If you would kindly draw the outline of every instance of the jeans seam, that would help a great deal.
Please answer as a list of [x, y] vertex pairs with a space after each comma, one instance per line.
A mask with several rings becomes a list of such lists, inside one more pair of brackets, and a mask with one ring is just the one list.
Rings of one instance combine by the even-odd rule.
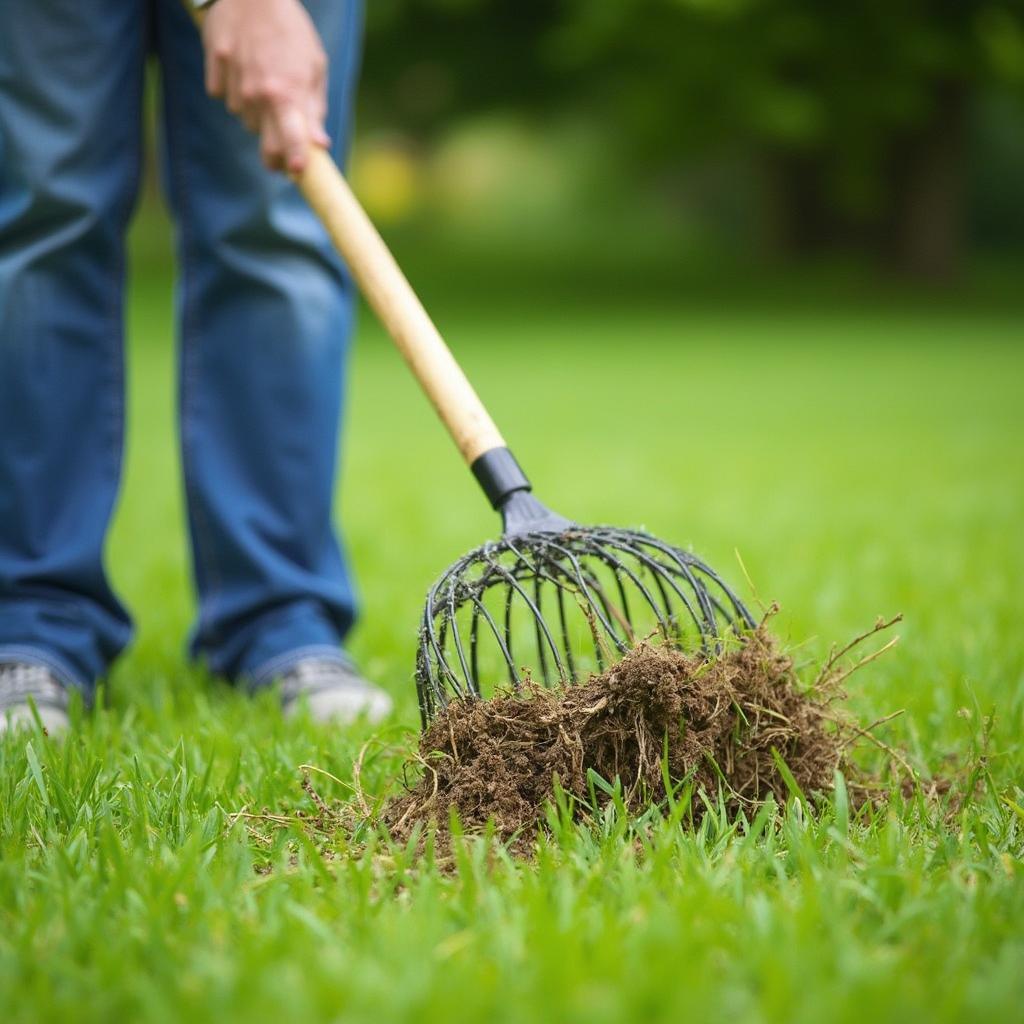
[[[116, 215], [119, 243], [111, 269], [112, 282], [108, 340], [110, 358], [108, 362], [108, 386], [113, 398], [110, 424], [110, 441], [111, 471], [114, 485], [107, 529], [120, 499], [123, 480], [127, 406], [126, 399], [126, 363], [124, 313], [124, 285], [127, 268], [126, 255], [126, 234], [141, 182], [142, 166], [142, 112], [141, 99], [145, 81], [139, 83], [139, 104], [128, 110], [125, 116], [136, 120], [137, 143], [130, 158], [132, 162], [129, 174], [129, 182]], [[144, 76], [144, 66], [140, 62], [139, 75]], [[105, 560], [101, 552], [101, 562]]]
[[[215, 645], [220, 636], [210, 623], [209, 608], [214, 599], [224, 590], [216, 560], [210, 553], [211, 532], [200, 505], [192, 471], [194, 446], [191, 437], [191, 427], [195, 414], [194, 405], [198, 384], [198, 369], [197, 346], [200, 333], [194, 293], [194, 243], [188, 209], [190, 192], [187, 163], [183, 151], [184, 138], [181, 132], [177, 98], [165, 79], [161, 84], [167, 98], [166, 110], [171, 189], [176, 193], [178, 207], [177, 218], [181, 234], [180, 254], [182, 275], [182, 309], [180, 329], [181, 359], [180, 438], [183, 478], [186, 502], [191, 513], [195, 529], [193, 559], [204, 576], [203, 594], [198, 594], [197, 636], [203, 638], [205, 628], [210, 628], [209, 641]], [[200, 589], [197, 577], [196, 590]]]
[[346, 30], [344, 62], [346, 76], [340, 92], [340, 101], [337, 117], [349, 119], [348, 129], [345, 139], [345, 151], [339, 149], [338, 156], [343, 166], [346, 162], [347, 153], [354, 135], [353, 128], [355, 96], [362, 68], [363, 5], [361, 0], [349, 0]]

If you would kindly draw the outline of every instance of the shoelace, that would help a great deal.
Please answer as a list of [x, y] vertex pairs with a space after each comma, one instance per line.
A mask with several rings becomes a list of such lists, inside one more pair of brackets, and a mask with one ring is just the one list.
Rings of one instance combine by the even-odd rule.
[[18, 704], [24, 704], [30, 695], [38, 705], [46, 705], [64, 708], [68, 703], [68, 696], [64, 688], [45, 667], [33, 664], [18, 662], [14, 663], [0, 663], [0, 709]]

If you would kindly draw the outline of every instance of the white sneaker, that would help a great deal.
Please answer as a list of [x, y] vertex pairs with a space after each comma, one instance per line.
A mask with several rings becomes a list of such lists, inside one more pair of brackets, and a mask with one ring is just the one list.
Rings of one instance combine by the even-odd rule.
[[281, 699], [285, 717], [293, 717], [304, 702], [314, 720], [345, 724], [364, 718], [371, 723], [378, 723], [391, 712], [393, 705], [391, 698], [382, 690], [368, 682], [351, 666], [343, 662], [328, 659], [308, 658], [299, 661], [281, 677]]
[[33, 663], [12, 661], [0, 663], [0, 733], [18, 728], [30, 728], [34, 721], [29, 699], [34, 701], [39, 718], [49, 735], [61, 734], [69, 728], [70, 720], [67, 713], [68, 695], [65, 688], [47, 668]]

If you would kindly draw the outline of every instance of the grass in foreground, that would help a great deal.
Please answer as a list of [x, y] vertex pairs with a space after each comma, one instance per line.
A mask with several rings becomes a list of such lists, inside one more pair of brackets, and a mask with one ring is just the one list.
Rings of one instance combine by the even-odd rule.
[[297, 823], [270, 830], [245, 815], [316, 807], [301, 786], [301, 765], [313, 765], [322, 795], [345, 800], [360, 750], [364, 791], [382, 793], [416, 735], [411, 669], [418, 604], [433, 574], [497, 527], [395, 357], [368, 322], [356, 363], [342, 516], [364, 593], [365, 616], [354, 653], [399, 699], [395, 722], [373, 735], [280, 720], [269, 697], [252, 702], [180, 663], [190, 608], [171, 420], [172, 355], [163, 277], [144, 278], [135, 294], [132, 429], [127, 487], [110, 550], [115, 581], [140, 618], [139, 641], [112, 677], [103, 709], [79, 725], [69, 742], [0, 740], [0, 1020], [137, 1019], [528, 1020], [884, 1020], [1021, 1019], [1024, 1002], [1024, 758], [1024, 661], [1019, 634], [1019, 581], [1024, 575], [1022, 432], [1020, 316], [1011, 311], [899, 310], [865, 312], [599, 307], [523, 314], [517, 297], [488, 312], [437, 311], [546, 500], [569, 515], [638, 525], [695, 548], [740, 583], [735, 547], [761, 592], [784, 606], [777, 627], [811, 660], [882, 613], [904, 612], [903, 644], [851, 683], [851, 706], [865, 721], [904, 707], [882, 734], [920, 765], [939, 772], [947, 756], [972, 765], [979, 784], [960, 805], [895, 796], [885, 812], [858, 818], [841, 783], [820, 815], [807, 815], [797, 801], [730, 824], [713, 806], [694, 833], [671, 820], [638, 824], [612, 809], [589, 830], [553, 815], [554, 838], [527, 867], [468, 843], [453, 874], [375, 838], [354, 852], [338, 834], [323, 858]]

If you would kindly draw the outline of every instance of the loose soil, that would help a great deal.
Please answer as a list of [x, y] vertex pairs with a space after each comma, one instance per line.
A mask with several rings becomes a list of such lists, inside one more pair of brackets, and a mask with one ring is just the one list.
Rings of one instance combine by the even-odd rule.
[[[800, 685], [791, 659], [763, 625], [736, 647], [708, 661], [668, 648], [643, 643], [612, 668], [583, 684], [555, 691], [529, 685], [519, 694], [452, 703], [435, 718], [419, 742], [420, 781], [387, 804], [382, 817], [395, 839], [406, 840], [417, 824], [436, 824], [443, 844], [453, 808], [466, 831], [475, 831], [492, 821], [497, 837], [524, 851], [531, 847], [558, 784], [575, 798], [581, 816], [591, 801], [590, 769], [609, 782], [618, 778], [627, 810], [635, 812], [667, 799], [664, 764], [673, 789], [685, 780], [716, 800], [720, 790], [730, 811], [754, 809], [771, 795], [782, 804], [791, 794], [779, 759], [806, 796], [832, 791], [835, 768], [853, 772], [846, 755], [852, 740], [865, 733], [831, 708], [847, 675], [831, 658], [810, 688]], [[692, 800], [694, 822], [702, 816], [703, 802]], [[880, 622], [866, 637], [890, 624]]]

